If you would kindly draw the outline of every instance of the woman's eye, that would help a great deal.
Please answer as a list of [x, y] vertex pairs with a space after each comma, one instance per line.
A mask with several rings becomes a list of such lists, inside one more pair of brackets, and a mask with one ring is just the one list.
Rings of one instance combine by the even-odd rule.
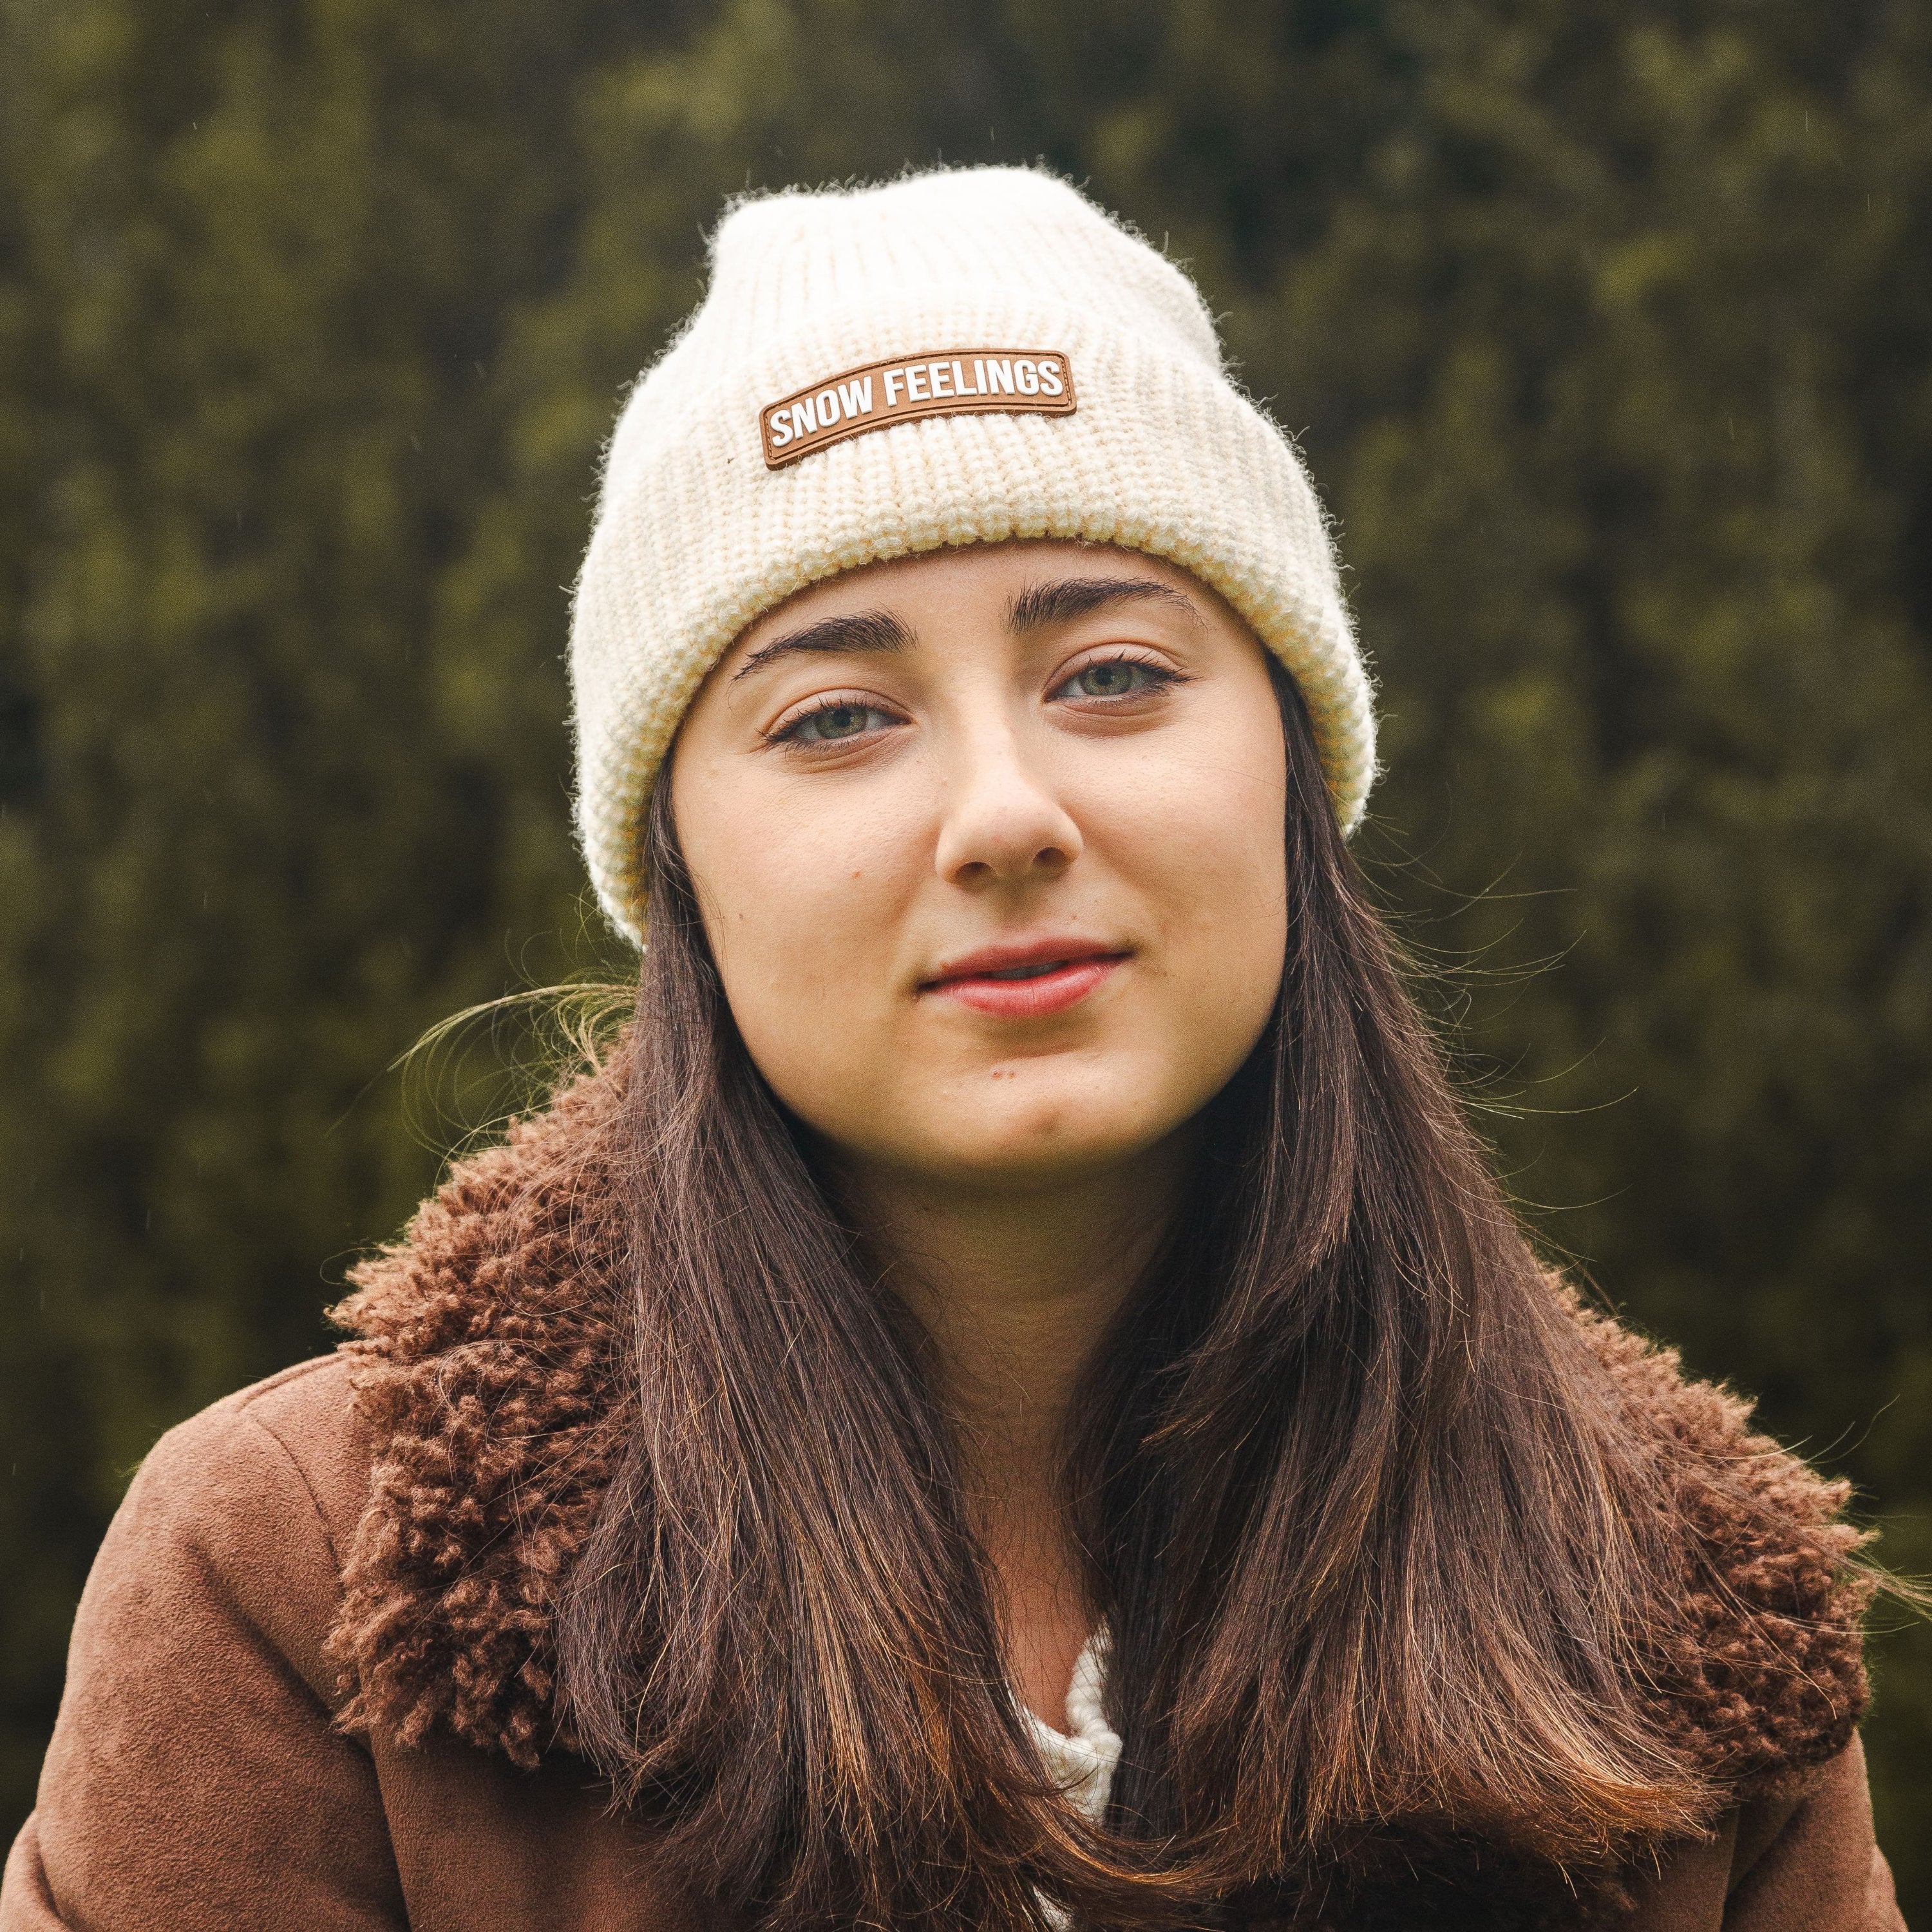
[[772, 735], [781, 740], [808, 744], [831, 743], [852, 739], [887, 726], [892, 722], [888, 715], [874, 707], [850, 703], [836, 703], [813, 710]]
[[1126, 658], [1091, 663], [1069, 678], [1057, 695], [1113, 700], [1163, 688], [1175, 681], [1174, 674], [1160, 667]]

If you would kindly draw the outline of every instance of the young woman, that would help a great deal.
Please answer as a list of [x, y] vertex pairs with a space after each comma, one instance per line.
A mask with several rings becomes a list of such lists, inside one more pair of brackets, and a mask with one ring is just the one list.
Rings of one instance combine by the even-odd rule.
[[574, 620], [581, 830], [604, 904], [644, 949], [634, 1021], [604, 1057], [500, 1148], [465, 1161], [344, 1306], [344, 1348], [229, 1399], [157, 1448], [106, 1540], [79, 1617], [60, 1727], [0, 1906], [4, 1931], [930, 1927], [1642, 1928], [1645, 1932], [1880, 1932], [1899, 1924], [1864, 1791], [1858, 1615], [1870, 1587], [1833, 1487], [1749, 1430], [1743, 1406], [1586, 1309], [1532, 1256], [1462, 1118], [1345, 845], [1374, 772], [1370, 696], [1319, 514], [1290, 446], [1228, 380], [1200, 298], [1173, 267], [1050, 176], [987, 170], [741, 206], [722, 228], [706, 302], [631, 400], [615, 438]]

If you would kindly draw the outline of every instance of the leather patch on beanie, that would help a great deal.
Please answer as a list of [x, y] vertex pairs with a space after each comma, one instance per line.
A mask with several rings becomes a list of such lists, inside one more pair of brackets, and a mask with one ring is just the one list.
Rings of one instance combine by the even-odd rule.
[[776, 470], [838, 442], [899, 422], [938, 415], [994, 412], [1070, 415], [1077, 407], [1070, 364], [1065, 354], [1056, 351], [974, 349], [926, 352], [874, 362], [814, 383], [763, 408], [759, 424], [766, 466]]

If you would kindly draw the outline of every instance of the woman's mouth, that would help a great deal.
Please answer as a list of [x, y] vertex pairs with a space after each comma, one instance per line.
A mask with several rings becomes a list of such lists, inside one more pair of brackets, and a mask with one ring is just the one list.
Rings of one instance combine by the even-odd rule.
[[1036, 1018], [1064, 1011], [1088, 997], [1130, 956], [1124, 952], [1106, 950], [1087, 944], [1043, 943], [1022, 946], [991, 949], [955, 962], [921, 988], [922, 992], [940, 994], [987, 1015], [1007, 1018]]

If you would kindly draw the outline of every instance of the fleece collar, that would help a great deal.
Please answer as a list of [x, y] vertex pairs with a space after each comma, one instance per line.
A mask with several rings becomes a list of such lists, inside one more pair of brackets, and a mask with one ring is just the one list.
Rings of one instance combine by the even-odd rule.
[[[596, 1516], [626, 1414], [616, 1319], [626, 1239], [610, 1129], [625, 1084], [622, 1052], [490, 1149], [460, 1162], [398, 1244], [362, 1265], [340, 1311], [359, 1405], [378, 1448], [330, 1648], [349, 1696], [343, 1721], [416, 1743], [436, 1728], [524, 1766], [569, 1740], [556, 1718], [554, 1630], [562, 1583]], [[1858, 1620], [1867, 1592], [1844, 1563], [1858, 1534], [1836, 1520], [1848, 1494], [1750, 1428], [1747, 1406], [1718, 1387], [1686, 1378], [1678, 1359], [1564, 1298], [1630, 1406], [1666, 1446], [1666, 1508], [1679, 1528], [1690, 1639], [1666, 1660], [1654, 1690], [1671, 1729], [1730, 1803], [1777, 1793], [1846, 1744], [1867, 1700]], [[1740, 1489], [1774, 1504], [1775, 1534], [1737, 1501]]]

